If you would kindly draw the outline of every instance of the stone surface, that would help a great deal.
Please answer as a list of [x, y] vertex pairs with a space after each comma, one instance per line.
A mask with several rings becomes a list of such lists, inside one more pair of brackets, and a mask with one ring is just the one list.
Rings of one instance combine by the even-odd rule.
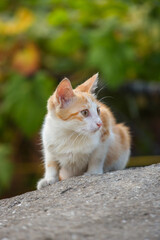
[[103, 175], [95, 176], [84, 176], [72, 178], [55, 184], [42, 190], [30, 192], [22, 195], [0, 201], [0, 240], [22, 239], [27, 240], [37, 239], [38, 240], [50, 240], [54, 239], [73, 240], [85, 239], [89, 240], [93, 239], [100, 240], [133, 240], [142, 240], [160, 239], [160, 164], [142, 168], [128, 169], [121, 171], [111, 172]]

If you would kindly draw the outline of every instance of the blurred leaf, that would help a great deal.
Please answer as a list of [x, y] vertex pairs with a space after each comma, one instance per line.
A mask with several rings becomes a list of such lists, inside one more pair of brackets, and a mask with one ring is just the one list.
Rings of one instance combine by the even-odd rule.
[[0, 33], [2, 34], [11, 36], [17, 34], [21, 33], [27, 30], [32, 24], [34, 20], [34, 16], [30, 10], [26, 8], [19, 8], [15, 14], [16, 15], [12, 18], [8, 17], [8, 19], [4, 21], [3, 19], [1, 20], [0, 18]]
[[67, 31], [61, 31], [58, 35], [58, 36], [53, 39], [50, 43], [50, 47], [57, 53], [61, 55], [62, 53], [64, 56], [73, 54], [76, 51], [81, 47], [82, 42], [80, 34], [75, 30], [68, 29]]
[[40, 72], [32, 78], [30, 80], [18, 75], [13, 75], [9, 82], [6, 84], [5, 89], [4, 95], [5, 95], [3, 107], [8, 114], [10, 114], [23, 133], [30, 136], [36, 133], [40, 129], [46, 110], [46, 102], [49, 96], [53, 91], [53, 87], [55, 84], [55, 82], [42, 72]]
[[9, 146], [3, 144], [3, 146], [1, 143], [0, 148], [0, 193], [1, 193], [3, 189], [8, 187], [10, 183], [13, 171], [13, 165], [11, 161], [10, 163], [9, 157], [10, 153], [10, 149]]
[[127, 72], [129, 67], [132, 66], [134, 60], [134, 56], [135, 56], [133, 47], [126, 41], [121, 36], [117, 36], [117, 24], [116, 22], [111, 20], [112, 21], [108, 21], [107, 25], [103, 26], [99, 31], [94, 31], [92, 35], [90, 37], [91, 45], [90, 43], [91, 48], [89, 53], [89, 57], [88, 61], [90, 65], [95, 67], [101, 71], [107, 80], [108, 84], [109, 82], [109, 87], [115, 88], [121, 85], [126, 78]]
[[15, 69], [22, 74], [27, 75], [25, 76], [33, 74], [34, 72], [38, 70], [40, 63], [40, 55], [39, 51], [36, 46], [32, 43], [28, 43], [28, 44], [24, 46], [24, 47], [17, 50], [14, 55], [12, 61], [12, 65], [14, 69]]
[[49, 24], [56, 26], [65, 25], [69, 22], [69, 18], [67, 12], [64, 8], [58, 8], [56, 9], [52, 12], [49, 14], [48, 19]]

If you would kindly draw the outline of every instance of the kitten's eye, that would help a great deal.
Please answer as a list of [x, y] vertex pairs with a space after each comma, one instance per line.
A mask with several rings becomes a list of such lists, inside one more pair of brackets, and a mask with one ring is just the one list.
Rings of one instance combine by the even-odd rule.
[[99, 116], [100, 114], [100, 107], [97, 107], [97, 112]]
[[81, 113], [84, 117], [88, 117], [89, 115], [89, 110], [87, 109], [83, 110], [82, 109]]

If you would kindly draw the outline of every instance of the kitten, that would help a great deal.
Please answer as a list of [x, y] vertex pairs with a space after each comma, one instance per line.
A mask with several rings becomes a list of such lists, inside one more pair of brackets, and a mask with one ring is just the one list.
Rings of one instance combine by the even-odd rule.
[[84, 174], [100, 174], [112, 170], [124, 169], [128, 161], [130, 153], [130, 136], [128, 128], [122, 124], [117, 124], [115, 119], [112, 113], [108, 107], [97, 100], [94, 94], [98, 80], [98, 74], [96, 74], [73, 90], [70, 81], [66, 78], [62, 80], [53, 94], [49, 99], [47, 107], [48, 111], [42, 129], [42, 139], [44, 156], [45, 172], [44, 178], [39, 181], [37, 187], [39, 189], [46, 186], [67, 178]]

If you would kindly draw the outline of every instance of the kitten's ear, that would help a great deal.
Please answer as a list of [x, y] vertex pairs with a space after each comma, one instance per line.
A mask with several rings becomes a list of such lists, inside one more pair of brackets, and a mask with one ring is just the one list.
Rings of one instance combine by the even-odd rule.
[[56, 97], [59, 104], [61, 104], [61, 107], [65, 107], [72, 99], [75, 96], [70, 82], [69, 80], [70, 79], [64, 78], [59, 84], [56, 90]]
[[95, 89], [97, 88], [98, 80], [98, 73], [97, 73], [94, 75], [82, 84], [77, 87], [76, 90], [83, 92], [87, 92], [94, 93]]

